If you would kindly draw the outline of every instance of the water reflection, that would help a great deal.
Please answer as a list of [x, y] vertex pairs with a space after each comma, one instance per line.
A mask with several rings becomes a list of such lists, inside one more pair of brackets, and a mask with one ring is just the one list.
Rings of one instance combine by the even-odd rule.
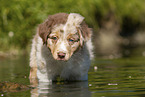
[[91, 93], [88, 88], [88, 83], [87, 81], [85, 82], [64, 82], [48, 83], [39, 83], [38, 87], [34, 89], [31, 90], [31, 97], [91, 97]]

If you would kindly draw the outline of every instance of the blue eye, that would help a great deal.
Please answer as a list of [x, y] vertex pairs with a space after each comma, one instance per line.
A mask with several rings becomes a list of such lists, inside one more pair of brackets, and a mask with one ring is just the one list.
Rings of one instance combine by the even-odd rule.
[[69, 39], [69, 42], [74, 42], [74, 39]]

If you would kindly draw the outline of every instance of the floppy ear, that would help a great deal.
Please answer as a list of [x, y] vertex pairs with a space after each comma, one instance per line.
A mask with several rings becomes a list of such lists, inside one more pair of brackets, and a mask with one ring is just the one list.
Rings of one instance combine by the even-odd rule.
[[47, 42], [47, 37], [51, 32], [53, 26], [57, 24], [65, 24], [67, 20], [68, 14], [64, 13], [60, 13], [53, 15], [49, 15], [47, 20], [45, 21], [43, 22], [45, 23], [40, 24], [38, 28], [39, 34], [40, 36], [43, 40], [43, 44], [46, 44]]
[[84, 39], [82, 35], [81, 28], [79, 28], [78, 31], [78, 33], [80, 37], [80, 45], [83, 46]]
[[47, 38], [51, 31], [53, 21], [52, 20], [48, 18], [44, 23], [40, 24], [38, 28], [39, 34], [43, 41], [43, 44], [46, 44], [47, 42]]
[[91, 39], [92, 33], [92, 28], [89, 28], [87, 24], [83, 21], [81, 24], [80, 28], [79, 26], [79, 32], [78, 30], [80, 38], [80, 43], [82, 47], [83, 43], [84, 42], [85, 42]]

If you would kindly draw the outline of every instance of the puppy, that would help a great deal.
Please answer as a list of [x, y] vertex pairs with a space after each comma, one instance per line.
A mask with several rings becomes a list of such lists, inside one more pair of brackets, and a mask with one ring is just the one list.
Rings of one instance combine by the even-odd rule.
[[88, 80], [88, 72], [91, 62], [90, 62], [93, 57], [93, 53], [92, 50], [93, 48], [91, 39], [92, 33], [91, 28], [88, 28], [87, 24], [84, 21], [84, 17], [76, 13], [72, 13], [68, 14], [64, 13], [59, 13], [54, 15], [50, 15], [43, 23], [38, 26], [38, 29], [36, 34], [32, 41], [32, 46], [30, 56], [30, 74], [29, 76], [30, 80], [38, 78], [39, 82], [50, 82], [55, 81], [58, 76], [64, 80], [75, 81], [81, 81]]

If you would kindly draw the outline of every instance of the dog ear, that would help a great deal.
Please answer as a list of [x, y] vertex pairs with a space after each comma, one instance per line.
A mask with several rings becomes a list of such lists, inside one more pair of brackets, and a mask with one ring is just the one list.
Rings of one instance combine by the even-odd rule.
[[80, 46], [83, 46], [84, 38], [83, 39], [81, 28], [80, 29], [79, 27], [78, 32], [80, 39]]
[[48, 19], [43, 23], [38, 26], [38, 29], [39, 35], [42, 39], [43, 40], [43, 44], [46, 44], [47, 42], [47, 38], [50, 33], [52, 28], [52, 24], [53, 22], [50, 18], [49, 16]]
[[92, 32], [92, 28], [89, 28], [87, 24], [83, 21], [81, 24], [80, 28], [79, 29], [80, 43], [82, 47], [83, 43], [84, 42], [85, 42], [89, 40], [90, 38], [91, 40]]
[[39, 34], [40, 36], [43, 40], [43, 44], [46, 44], [47, 42], [47, 38], [49, 34], [50, 34], [52, 29], [54, 25], [59, 24], [65, 24], [67, 20], [68, 14], [64, 13], [60, 13], [53, 15], [49, 15], [47, 20], [45, 21], [43, 22], [45, 23], [40, 24], [38, 28]]

